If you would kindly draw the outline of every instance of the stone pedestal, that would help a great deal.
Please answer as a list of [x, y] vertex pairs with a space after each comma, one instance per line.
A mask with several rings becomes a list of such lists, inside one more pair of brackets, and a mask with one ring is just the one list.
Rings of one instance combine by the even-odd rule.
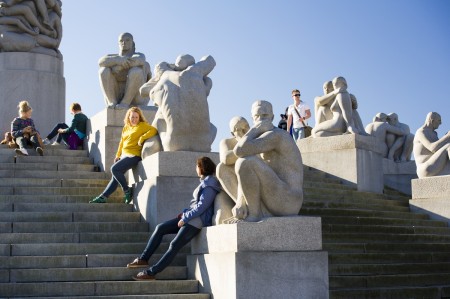
[[199, 183], [199, 179], [195, 169], [197, 159], [202, 156], [209, 156], [215, 163], [219, 163], [219, 153], [214, 153], [192, 152], [179, 151], [177, 152], [158, 152], [146, 158], [137, 165], [130, 173], [129, 180], [129, 185], [133, 184], [134, 190], [137, 195], [134, 199], [135, 208], [140, 211], [143, 217], [149, 224], [152, 231], [160, 222], [165, 221], [174, 217], [189, 205], [194, 190]]
[[405, 162], [397, 163], [389, 159], [383, 158], [383, 167], [384, 181], [384, 185], [404, 193], [410, 195], [412, 194], [411, 185], [411, 180], [417, 178], [416, 165], [414, 161]]
[[321, 219], [317, 217], [292, 216], [294, 217], [278, 217], [268, 218], [258, 223], [240, 222], [236, 224], [226, 224], [204, 228], [198, 236], [191, 242], [191, 253], [188, 257], [188, 277], [199, 280], [201, 292], [211, 293], [214, 299], [232, 299], [275, 298], [292, 299], [329, 298], [328, 287], [328, 255], [322, 248]]
[[[88, 124], [86, 141], [90, 156], [99, 167], [100, 171], [104, 171], [110, 174], [110, 168], [113, 164], [120, 140], [122, 130], [124, 126], [124, 119], [127, 109], [118, 109], [106, 108], [101, 111], [89, 119]], [[158, 107], [149, 106], [142, 110], [145, 117], [150, 124], [152, 122]]]
[[365, 191], [378, 193], [382, 193], [384, 186], [382, 156], [383, 148], [377, 141], [375, 137], [350, 134], [339, 136], [299, 139], [297, 145], [301, 153], [304, 165], [320, 170], [342, 179], [345, 183], [357, 187], [357, 191]]
[[420, 212], [429, 214], [431, 219], [447, 221], [450, 227], [450, 174], [445, 176], [438, 176], [412, 180], [412, 198], [410, 201], [410, 209], [415, 212]]
[[32, 119], [34, 120], [37, 129], [43, 136], [47, 135], [57, 122], [65, 122], [65, 81], [63, 71], [63, 61], [57, 58], [47, 55], [33, 53], [13, 52], [0, 53], [0, 132], [3, 140], [4, 133], [11, 130], [11, 123], [14, 118], [18, 116], [18, 110], [17, 106], [20, 101], [25, 100], [29, 101], [30, 105], [33, 109]]

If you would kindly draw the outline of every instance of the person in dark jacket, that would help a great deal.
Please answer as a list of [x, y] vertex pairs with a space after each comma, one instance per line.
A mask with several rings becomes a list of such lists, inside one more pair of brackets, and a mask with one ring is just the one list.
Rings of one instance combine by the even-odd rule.
[[69, 146], [70, 149], [77, 149], [78, 146], [81, 146], [86, 135], [86, 128], [88, 119], [86, 115], [82, 113], [81, 107], [79, 103], [72, 103], [70, 107], [71, 112], [74, 116], [70, 127], [64, 123], [58, 123], [47, 136], [42, 142], [46, 145], [50, 145], [52, 140], [56, 135], [57, 137], [53, 145], [59, 145], [63, 139]]
[[189, 208], [185, 209], [175, 218], [158, 224], [149, 240], [147, 245], [140, 257], [127, 265], [128, 268], [148, 267], [148, 261], [160, 244], [164, 235], [169, 234], [177, 234], [171, 242], [169, 247], [160, 260], [146, 270], [140, 272], [131, 278], [135, 280], [151, 280], [155, 279], [155, 275], [165, 269], [172, 261], [181, 248], [196, 236], [200, 232], [202, 227], [208, 226], [212, 226], [212, 218], [214, 211], [214, 201], [216, 196], [221, 190], [220, 184], [218, 180], [215, 176], [216, 165], [209, 157], [202, 157], [197, 160], [196, 170], [201, 182], [193, 192], [193, 198], [190, 202]]

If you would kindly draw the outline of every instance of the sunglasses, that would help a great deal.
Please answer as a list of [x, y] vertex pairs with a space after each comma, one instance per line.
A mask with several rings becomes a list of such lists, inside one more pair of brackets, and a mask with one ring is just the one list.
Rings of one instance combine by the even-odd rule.
[[293, 96], [297, 97], [301, 96], [301, 94], [294, 94]]

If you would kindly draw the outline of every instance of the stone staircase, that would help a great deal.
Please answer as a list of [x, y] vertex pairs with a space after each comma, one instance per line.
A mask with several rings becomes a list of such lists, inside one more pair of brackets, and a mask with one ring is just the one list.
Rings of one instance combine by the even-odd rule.
[[[197, 298], [210, 298], [210, 294], [198, 294], [198, 281], [187, 279], [186, 262], [187, 247], [156, 281], [138, 282], [130, 280], [136, 270], [123, 267], [141, 252], [149, 236], [148, 226], [131, 205], [122, 204], [122, 193], [117, 191], [107, 204], [88, 204], [89, 199], [99, 194], [108, 182], [106, 174], [95, 171], [86, 151], [71, 151], [59, 148], [47, 148], [44, 158], [36, 155], [16, 158], [12, 150], [0, 146], [0, 298], [156, 298], [160, 299]], [[305, 200], [300, 215], [322, 216], [323, 249], [329, 252], [330, 298], [450, 298], [450, 229], [445, 222], [430, 220], [425, 214], [414, 214], [409, 211], [408, 197], [391, 190], [382, 195], [358, 191], [319, 171], [305, 168]], [[165, 250], [168, 244], [164, 243], [161, 250]], [[151, 262], [160, 257], [160, 251]]]
[[385, 190], [385, 194], [381, 195], [357, 191], [318, 171], [308, 170], [305, 174], [305, 202], [301, 210], [300, 215], [322, 216], [323, 249], [329, 252], [329, 279], [331, 299], [344, 298], [450, 298], [450, 229], [445, 222], [430, 220], [427, 215], [410, 213], [408, 197], [391, 190]]
[[[26, 157], [21, 156], [15, 157], [14, 151], [4, 146], [0, 146], [0, 298], [21, 298], [25, 297], [42, 298], [142, 298], [175, 299], [187, 298], [200, 299], [210, 298], [209, 294], [198, 294], [198, 281], [187, 279], [186, 256], [189, 250], [185, 249], [168, 268], [157, 276], [158, 280], [147, 282], [138, 282], [131, 280], [131, 276], [136, 273], [137, 269], [128, 269], [124, 266], [141, 253], [149, 237], [149, 226], [141, 217], [139, 212], [133, 212], [133, 205], [122, 204], [122, 194], [118, 191], [111, 196], [109, 204], [88, 204], [89, 199], [99, 194], [104, 188], [109, 180], [105, 173], [95, 172], [95, 168], [88, 156], [87, 151], [71, 151], [56, 147], [47, 147], [42, 158], [29, 149], [30, 156]], [[152, 257], [151, 263], [161, 256], [161, 252]], [[168, 241], [161, 245], [161, 251], [167, 249]]]

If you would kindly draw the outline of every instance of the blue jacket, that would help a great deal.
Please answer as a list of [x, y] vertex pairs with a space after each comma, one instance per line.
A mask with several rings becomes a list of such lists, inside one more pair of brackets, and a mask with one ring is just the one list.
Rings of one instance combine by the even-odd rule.
[[195, 189], [194, 193], [194, 197], [190, 203], [189, 209], [185, 209], [182, 214], [181, 220], [187, 223], [194, 218], [198, 217], [202, 220], [203, 226], [212, 226], [212, 217], [214, 213], [214, 201], [217, 194], [221, 191], [221, 187], [218, 179], [214, 176], [210, 175], [205, 178], [200, 180], [199, 186]]

